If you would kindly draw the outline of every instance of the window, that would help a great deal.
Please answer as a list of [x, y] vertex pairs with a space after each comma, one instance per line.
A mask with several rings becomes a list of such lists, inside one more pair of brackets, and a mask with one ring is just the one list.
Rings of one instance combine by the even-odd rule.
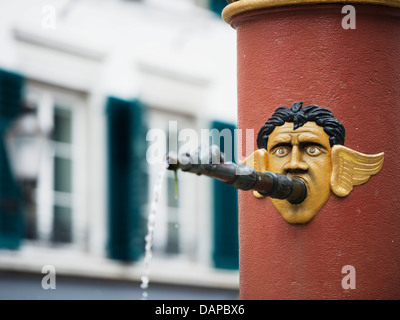
[[44, 130], [48, 132], [48, 147], [43, 155], [42, 162], [34, 198], [35, 206], [29, 210], [29, 218], [27, 222], [27, 239], [50, 245], [60, 244], [82, 246], [85, 238], [85, 212], [84, 208], [85, 200], [84, 189], [85, 181], [85, 132], [84, 128], [85, 116], [85, 102], [86, 98], [84, 94], [31, 81], [27, 84], [26, 98], [30, 103], [36, 105], [36, 111], [40, 122]]
[[53, 118], [54, 130], [51, 138], [54, 152], [53, 163], [54, 167], [53, 172], [53, 181], [54, 197], [53, 214], [52, 237], [52, 242], [64, 242], [68, 243], [72, 242], [72, 205], [73, 181], [72, 172], [73, 168], [72, 159], [72, 111], [69, 107], [65, 106], [54, 105], [53, 114]]
[[[199, 224], [200, 214], [197, 209], [195, 204], [196, 191], [199, 177], [189, 174], [178, 172], [178, 186], [173, 171], [167, 171], [162, 186], [162, 194], [159, 202], [157, 215], [156, 226], [154, 233], [154, 244], [153, 248], [155, 257], [170, 257], [180, 258], [186, 260], [196, 260], [198, 256], [199, 230]], [[183, 129], [190, 129], [195, 128], [194, 119], [189, 116], [165, 111], [151, 109], [149, 120], [149, 129], [161, 129], [165, 134], [167, 152], [175, 151], [177, 154], [182, 145], [187, 142], [178, 141], [179, 132]], [[148, 166], [149, 172], [149, 195], [151, 201], [153, 192], [152, 187], [161, 166], [155, 165]], [[146, 209], [145, 213], [147, 218], [148, 211]]]

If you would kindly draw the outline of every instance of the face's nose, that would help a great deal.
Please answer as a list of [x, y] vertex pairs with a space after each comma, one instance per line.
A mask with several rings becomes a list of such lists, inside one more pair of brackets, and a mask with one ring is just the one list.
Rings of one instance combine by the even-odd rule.
[[289, 161], [285, 164], [283, 168], [286, 172], [295, 171], [306, 171], [310, 168], [309, 167], [307, 163], [303, 161], [302, 154], [300, 149], [298, 146], [294, 145], [289, 156]]

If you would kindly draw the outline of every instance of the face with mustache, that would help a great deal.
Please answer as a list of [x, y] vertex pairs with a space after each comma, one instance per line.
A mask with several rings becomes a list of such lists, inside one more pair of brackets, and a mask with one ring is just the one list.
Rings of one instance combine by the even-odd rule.
[[276, 127], [269, 136], [267, 149], [268, 155], [268, 166], [267, 170], [276, 173], [284, 174], [291, 178], [295, 177], [304, 181], [307, 187], [307, 198], [301, 204], [292, 204], [285, 200], [271, 199], [274, 206], [281, 214], [284, 219], [291, 223], [305, 223], [313, 218], [327, 201], [330, 194], [330, 176], [332, 171], [331, 148], [329, 140], [329, 136], [325, 133], [323, 128], [314, 122], [308, 122], [295, 130], [292, 122], [287, 122], [284, 124]]

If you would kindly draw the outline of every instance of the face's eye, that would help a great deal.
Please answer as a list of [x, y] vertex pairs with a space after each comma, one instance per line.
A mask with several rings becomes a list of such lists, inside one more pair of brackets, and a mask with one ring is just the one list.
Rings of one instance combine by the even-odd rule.
[[305, 149], [306, 153], [311, 156], [317, 156], [321, 154], [323, 152], [316, 146], [310, 145], [312, 146], [307, 146]]
[[288, 155], [289, 151], [290, 151], [288, 147], [284, 146], [279, 146], [281, 147], [276, 148], [275, 153], [278, 157], [286, 157], [284, 156]]

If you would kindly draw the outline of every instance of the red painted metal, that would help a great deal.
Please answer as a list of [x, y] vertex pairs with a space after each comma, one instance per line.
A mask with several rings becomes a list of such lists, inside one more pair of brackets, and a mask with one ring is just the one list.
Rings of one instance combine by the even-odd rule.
[[[342, 20], [345, 15], [341, 13], [342, 5], [309, 5], [272, 8], [248, 12], [233, 18], [232, 25], [237, 31], [238, 55], [238, 127], [243, 129], [252, 128], [256, 133], [277, 107], [283, 105], [290, 106], [295, 101], [304, 101], [304, 105], [313, 104], [328, 108], [346, 128], [345, 145], [357, 151], [370, 154], [385, 152], [385, 163], [380, 173], [372, 177], [368, 183], [356, 187], [345, 199], [333, 195], [313, 220], [304, 226], [286, 223], [268, 199], [256, 199], [251, 192], [240, 191], [239, 200], [240, 264], [240, 290], [242, 299], [400, 299], [400, 66], [400, 9], [375, 5], [356, 5], [356, 29], [342, 29]], [[342, 268], [347, 265], [354, 266], [356, 273], [356, 289], [342, 288]]]

